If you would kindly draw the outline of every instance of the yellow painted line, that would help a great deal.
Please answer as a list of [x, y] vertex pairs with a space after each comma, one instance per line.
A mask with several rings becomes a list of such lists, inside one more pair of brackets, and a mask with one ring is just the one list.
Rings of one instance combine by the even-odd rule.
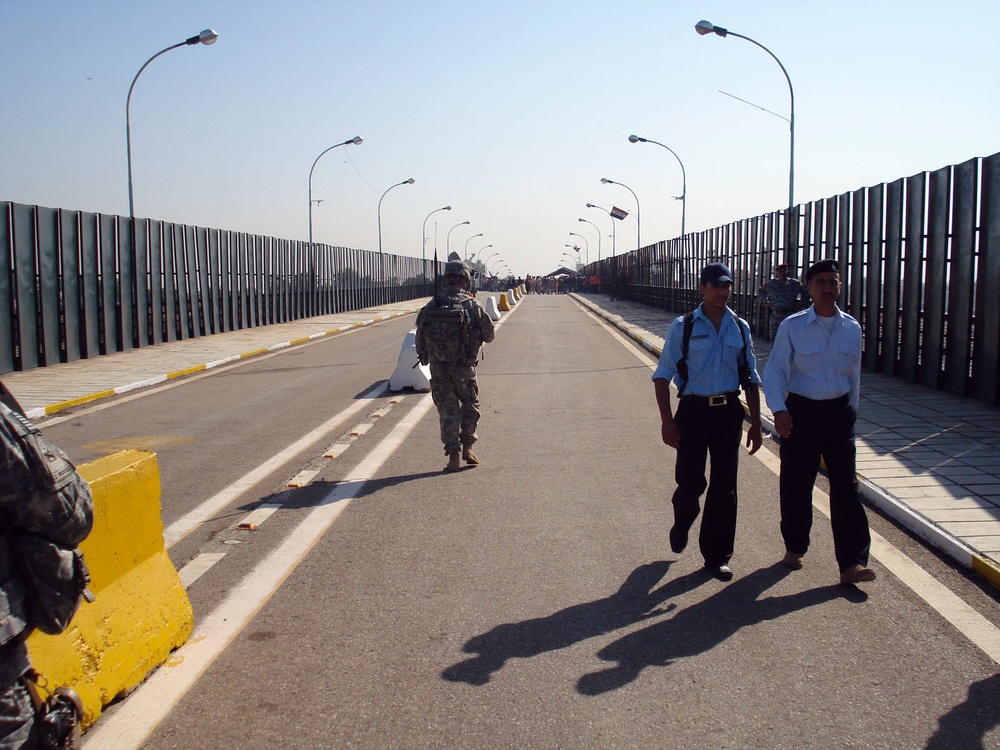
[[302, 337], [294, 339], [289, 342], [290, 345], [294, 345], [305, 342], [309, 341], [311, 337]]
[[68, 400], [45, 407], [45, 415], [54, 413], [58, 411], [115, 395], [115, 391], [112, 389]]
[[191, 367], [166, 374], [167, 379], [172, 379], [203, 371], [207, 369], [205, 363]]
[[972, 570], [987, 580], [994, 586], [1000, 588], [1000, 566], [993, 562], [977, 554], [973, 554], [972, 559]]
[[241, 354], [239, 358], [247, 358], [264, 354], [268, 352], [268, 348], [263, 348], [255, 350]]

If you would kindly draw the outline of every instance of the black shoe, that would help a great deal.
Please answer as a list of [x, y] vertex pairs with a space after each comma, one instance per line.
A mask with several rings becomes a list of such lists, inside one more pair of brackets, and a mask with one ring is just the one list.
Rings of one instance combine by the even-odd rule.
[[710, 565], [706, 563], [705, 568], [711, 572], [713, 576], [722, 581], [727, 582], [732, 580], [734, 574], [730, 567], [726, 564], [718, 565]]
[[680, 554], [686, 548], [688, 541], [688, 532], [675, 524], [670, 530], [669, 535], [670, 547], [673, 553]]

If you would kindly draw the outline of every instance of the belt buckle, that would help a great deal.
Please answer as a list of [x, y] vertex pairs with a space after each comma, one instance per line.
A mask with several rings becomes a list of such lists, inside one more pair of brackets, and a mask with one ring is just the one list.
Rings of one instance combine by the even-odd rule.
[[708, 396], [708, 400], [709, 406], [713, 407], [718, 406], [725, 406], [728, 402], [728, 397], [725, 393], [721, 395]]

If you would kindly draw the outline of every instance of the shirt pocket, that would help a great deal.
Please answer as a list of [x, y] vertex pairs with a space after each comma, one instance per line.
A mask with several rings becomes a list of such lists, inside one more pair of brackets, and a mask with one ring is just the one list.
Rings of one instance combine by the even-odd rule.
[[860, 352], [858, 347], [853, 342], [847, 341], [839, 341], [836, 346], [836, 359], [838, 371], [841, 375], [849, 376], [853, 372], [859, 367]]

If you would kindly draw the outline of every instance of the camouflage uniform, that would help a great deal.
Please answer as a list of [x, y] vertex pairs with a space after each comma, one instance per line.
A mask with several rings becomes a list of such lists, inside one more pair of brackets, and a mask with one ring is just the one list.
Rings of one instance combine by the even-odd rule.
[[[431, 376], [431, 394], [439, 413], [440, 431], [445, 453], [450, 455], [475, 443], [478, 437], [476, 431], [480, 416], [476, 365], [478, 361], [480, 345], [494, 340], [495, 330], [493, 322], [476, 300], [463, 289], [453, 288], [442, 292], [418, 314], [416, 325], [416, 349], [421, 362], [430, 364]], [[436, 361], [428, 350], [425, 326], [425, 311], [439, 304], [438, 297], [443, 304], [457, 299], [468, 313], [470, 320], [469, 343], [466, 355], [457, 361]], [[446, 266], [446, 274], [453, 265], [450, 261]], [[468, 280], [467, 270], [463, 276]]]
[[808, 305], [808, 292], [797, 279], [788, 278], [783, 285], [778, 279], [771, 279], [761, 287], [759, 294], [762, 302], [770, 304], [769, 326], [768, 324], [769, 340], [773, 341], [778, 327], [785, 318]]
[[[32, 630], [25, 588], [17, 569], [11, 539], [0, 527], [0, 750], [9, 750], [36, 747], [39, 741], [34, 709], [28, 691], [21, 679], [31, 666], [25, 640]], [[76, 512], [64, 502], [62, 492], [68, 492], [77, 499], [85, 492], [90, 503], [89, 488], [77, 474], [70, 486], [56, 493], [47, 492], [41, 488], [18, 436], [4, 419], [0, 417], [0, 511], [12, 528], [45, 537], [56, 538], [67, 544], [78, 544], [86, 534], [78, 534]]]

